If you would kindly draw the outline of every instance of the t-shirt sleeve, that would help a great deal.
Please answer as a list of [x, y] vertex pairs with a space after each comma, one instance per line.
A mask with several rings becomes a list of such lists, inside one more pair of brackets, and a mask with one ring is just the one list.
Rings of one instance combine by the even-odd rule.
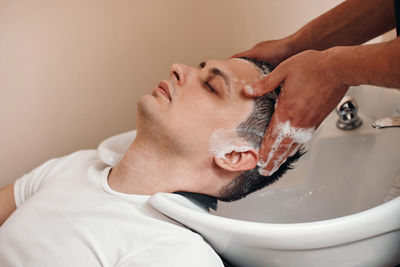
[[15, 201], [17, 208], [21, 205], [26, 201], [38, 191], [43, 181], [46, 177], [49, 171], [56, 165], [60, 158], [56, 158], [47, 161], [30, 172], [17, 179], [14, 184], [14, 195]]
[[196, 237], [184, 238], [166, 238], [157, 241], [139, 251], [133, 255], [132, 255], [124, 262], [117, 266], [124, 267], [189, 267], [187, 266], [196, 267], [224, 267], [221, 259], [208, 243], [206, 243], [200, 236]]
[[56, 171], [69, 166], [74, 166], [77, 164], [84, 164], [90, 159], [98, 157], [96, 150], [80, 150], [68, 155], [61, 157], [52, 159], [47, 161], [32, 171], [24, 175], [16, 180], [14, 184], [14, 195], [15, 201], [17, 208], [25, 202], [30, 198], [49, 180], [57, 178], [57, 175], [54, 175]]

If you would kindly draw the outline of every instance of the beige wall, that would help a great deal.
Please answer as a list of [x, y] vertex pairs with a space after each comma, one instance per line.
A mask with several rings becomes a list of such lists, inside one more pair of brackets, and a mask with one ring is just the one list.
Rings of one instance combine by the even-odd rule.
[[92, 0], [82, 1], [60, 0], [0, 0], [0, 186], [9, 183], [49, 158], [64, 155], [79, 149], [96, 148], [100, 141], [112, 135], [135, 128], [136, 102], [140, 96], [151, 90], [161, 80], [167, 77], [170, 64], [176, 62], [196, 65], [203, 59], [222, 59], [253, 45], [258, 41], [283, 37], [295, 31], [302, 25], [340, 2], [336, 0], [201, 0], [196, 1], [170, 0], [117, 0]]

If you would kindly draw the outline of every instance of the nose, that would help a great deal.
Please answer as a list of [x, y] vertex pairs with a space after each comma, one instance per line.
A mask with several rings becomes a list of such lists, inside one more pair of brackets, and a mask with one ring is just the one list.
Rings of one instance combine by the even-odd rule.
[[175, 79], [175, 81], [178, 85], [182, 86], [181, 85], [185, 84], [187, 77], [190, 73], [191, 69], [191, 67], [183, 64], [175, 63], [171, 65], [170, 71], [170, 75], [172, 79]]

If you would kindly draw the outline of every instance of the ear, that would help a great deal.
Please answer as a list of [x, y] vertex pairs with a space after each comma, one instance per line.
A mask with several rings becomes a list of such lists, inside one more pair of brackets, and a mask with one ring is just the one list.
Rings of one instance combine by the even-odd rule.
[[214, 160], [217, 165], [221, 168], [228, 171], [245, 171], [250, 170], [256, 167], [258, 160], [259, 156], [258, 152], [252, 149], [249, 149], [249, 150], [242, 152], [233, 151], [229, 153], [225, 154], [224, 158], [220, 158], [215, 157]]

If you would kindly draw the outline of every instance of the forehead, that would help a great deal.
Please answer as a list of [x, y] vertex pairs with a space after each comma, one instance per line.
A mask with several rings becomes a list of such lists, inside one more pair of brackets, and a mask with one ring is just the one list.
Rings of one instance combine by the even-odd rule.
[[211, 60], [207, 61], [207, 65], [219, 68], [223, 71], [230, 77], [233, 82], [238, 81], [242, 83], [249, 84], [253, 83], [259, 80], [263, 77], [261, 73], [256, 66], [252, 63], [246, 60], [238, 58], [231, 59], [225, 60], [218, 61], [220, 60]]

